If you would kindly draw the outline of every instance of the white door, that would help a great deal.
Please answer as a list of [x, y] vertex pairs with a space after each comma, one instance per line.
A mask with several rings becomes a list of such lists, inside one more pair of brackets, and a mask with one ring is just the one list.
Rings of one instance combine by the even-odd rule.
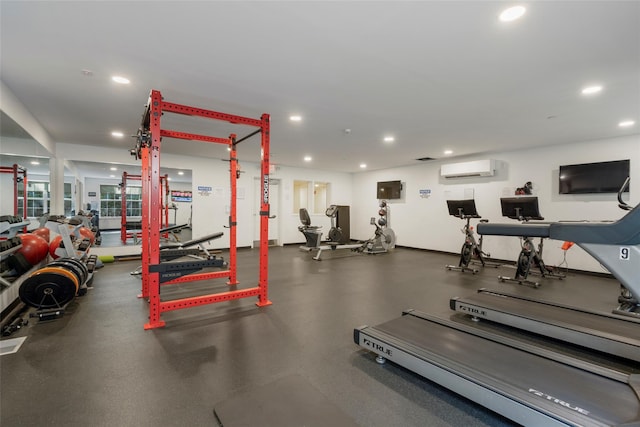
[[[272, 245], [280, 245], [280, 229], [279, 225], [280, 221], [279, 209], [280, 201], [280, 179], [270, 179], [269, 193], [270, 207], [270, 217], [276, 217], [269, 220], [269, 239]], [[257, 196], [257, 195], [262, 193], [261, 183], [259, 178], [254, 178], [254, 242], [253, 246], [258, 248], [260, 237], [260, 217], [259, 213], [260, 209], [260, 201]]]

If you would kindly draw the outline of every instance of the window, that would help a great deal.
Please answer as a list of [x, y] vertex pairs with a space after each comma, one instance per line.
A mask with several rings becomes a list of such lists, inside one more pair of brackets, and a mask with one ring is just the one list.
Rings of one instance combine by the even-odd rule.
[[315, 182], [299, 180], [294, 180], [293, 205], [293, 213], [298, 214], [300, 208], [306, 208], [310, 214], [324, 214], [328, 205], [329, 197], [330, 183], [324, 182]]
[[300, 209], [304, 208], [308, 209], [309, 205], [309, 193], [310, 181], [294, 180], [293, 201], [293, 208], [294, 214], [298, 214]]
[[[118, 185], [100, 185], [100, 216], [105, 217], [120, 217], [122, 213], [122, 208], [121, 187]], [[127, 217], [132, 217], [141, 216], [142, 208], [142, 188], [140, 187], [127, 186], [126, 191], [126, 213]]]
[[314, 185], [313, 199], [314, 203], [314, 208], [313, 210], [314, 214], [324, 214], [327, 207], [329, 183], [323, 182], [315, 182]]
[[71, 215], [74, 208], [73, 205], [72, 183], [64, 183], [64, 212], [65, 216], [69, 216]]
[[[44, 182], [30, 181], [27, 185], [27, 218], [36, 218], [50, 212], [50, 194], [49, 189], [50, 183]], [[64, 216], [70, 216], [73, 209], [73, 204], [72, 183], [64, 183]], [[23, 216], [23, 207], [24, 195], [23, 188], [21, 185], [18, 190], [18, 215]]]
[[[40, 217], [49, 211], [49, 182], [42, 182], [30, 181], [27, 185], [27, 218], [35, 218]], [[18, 215], [22, 217], [24, 212], [23, 208], [24, 196], [24, 186], [18, 187]]]

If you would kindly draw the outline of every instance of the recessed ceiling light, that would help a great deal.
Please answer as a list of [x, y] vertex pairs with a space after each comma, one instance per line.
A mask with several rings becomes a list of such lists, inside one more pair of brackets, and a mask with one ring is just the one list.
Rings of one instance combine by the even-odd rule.
[[312, 159], [312, 157], [310, 156], [305, 156], [304, 159], [305, 162], [310, 162]]
[[184, 175], [184, 172], [183, 171], [179, 171], [178, 174], [178, 175], [182, 175], [180, 176]]
[[290, 121], [300, 122], [302, 119], [303, 118], [299, 115], [292, 115], [289, 117]]
[[617, 125], [620, 127], [630, 127], [634, 125], [635, 123], [635, 121], [631, 120], [624, 120], [626, 121], [622, 121]]
[[396, 139], [392, 136], [385, 136], [384, 138], [384, 142], [392, 142]]
[[30, 164], [35, 165], [40, 165], [40, 162], [38, 161], [34, 161], [36, 160], [32, 161], [31, 160]]
[[229, 151], [231, 151], [231, 147], [227, 147], [227, 151], [231, 152]]
[[509, 8], [500, 13], [499, 20], [503, 22], [508, 22], [513, 21], [523, 16], [526, 12], [526, 8], [522, 6], [515, 6], [510, 8]]
[[453, 154], [453, 151], [451, 150], [445, 150], [444, 153], [445, 155], [449, 155]]
[[173, 179], [170, 177], [168, 177], [167, 180], [170, 181]]
[[364, 163], [362, 163], [361, 165], [360, 163], [360, 168], [364, 169], [368, 166]]
[[92, 77], [94, 75], [93, 71], [86, 69], [82, 69], [81, 71], [82, 75], [86, 76], [87, 77]]
[[129, 84], [130, 82], [130, 80], [124, 77], [120, 76], [113, 76], [112, 78], [112, 82], [113, 81], [120, 84]]
[[582, 89], [581, 93], [584, 95], [589, 95], [598, 93], [602, 91], [603, 87], [599, 85], [595, 85], [593, 86], [589, 86]]
[[111, 178], [115, 178], [115, 175], [112, 174], [108, 176]]
[[117, 131], [112, 131], [111, 134], [114, 137], [120, 138], [124, 136], [123, 132]]
[[110, 170], [113, 171], [117, 171], [117, 167], [110, 167]]

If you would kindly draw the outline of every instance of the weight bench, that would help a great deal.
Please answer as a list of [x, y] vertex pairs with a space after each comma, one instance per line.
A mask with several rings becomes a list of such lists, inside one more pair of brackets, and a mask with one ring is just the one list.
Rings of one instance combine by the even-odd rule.
[[164, 241], [169, 242], [179, 242], [179, 239], [176, 234], [181, 232], [185, 228], [189, 227], [189, 224], [179, 224], [162, 228], [159, 230], [160, 236]]
[[[190, 274], [206, 267], [222, 267], [225, 263], [223, 259], [217, 259], [203, 244], [222, 237], [224, 234], [222, 231], [183, 242], [167, 243], [160, 246], [160, 260], [161, 264], [150, 266], [150, 271], [157, 271], [161, 273], [161, 278], [160, 282], [166, 281], [186, 274]], [[189, 257], [194, 258], [198, 261], [189, 261], [187, 264], [178, 262], [169, 263], [166, 261], [171, 261], [183, 257]], [[141, 275], [141, 266], [129, 274], [133, 275]], [[179, 267], [180, 264], [184, 265], [188, 264], [188, 269], [181, 271]], [[169, 277], [168, 273], [169, 269], [175, 273]], [[182, 274], [176, 275], [176, 269], [179, 273], [186, 271]], [[165, 272], [166, 280], [162, 279]], [[198, 246], [198, 248], [191, 248], [194, 246]], [[204, 257], [201, 255], [204, 251]]]
[[[540, 221], [545, 219], [540, 215], [537, 197], [517, 197], [501, 198], [502, 215], [506, 217], [524, 222], [520, 224], [498, 224], [480, 223], [477, 227], [478, 234], [487, 235], [515, 236], [523, 239], [520, 253], [518, 257], [515, 277], [499, 276], [501, 282], [507, 281], [539, 287], [541, 283], [527, 279], [532, 266], [537, 266], [540, 276], [561, 279], [566, 277], [553, 268], [546, 266], [542, 258], [544, 238], [550, 238], [550, 223], [529, 223], [530, 219]], [[533, 241], [534, 237], [540, 239], [537, 249]]]

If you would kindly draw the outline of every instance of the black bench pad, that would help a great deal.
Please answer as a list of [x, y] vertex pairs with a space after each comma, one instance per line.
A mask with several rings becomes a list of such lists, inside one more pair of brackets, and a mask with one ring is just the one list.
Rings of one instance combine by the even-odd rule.
[[160, 250], [169, 249], [185, 248], [187, 247], [194, 246], [200, 243], [207, 242], [211, 240], [217, 239], [223, 236], [225, 234], [222, 232], [218, 232], [213, 234], [204, 236], [198, 238], [183, 242], [179, 243], [168, 243], [160, 246]]
[[481, 223], [477, 225], [477, 233], [483, 235], [500, 235], [507, 236], [530, 237], [549, 237], [550, 224], [535, 224], [533, 223], [517, 224]]

